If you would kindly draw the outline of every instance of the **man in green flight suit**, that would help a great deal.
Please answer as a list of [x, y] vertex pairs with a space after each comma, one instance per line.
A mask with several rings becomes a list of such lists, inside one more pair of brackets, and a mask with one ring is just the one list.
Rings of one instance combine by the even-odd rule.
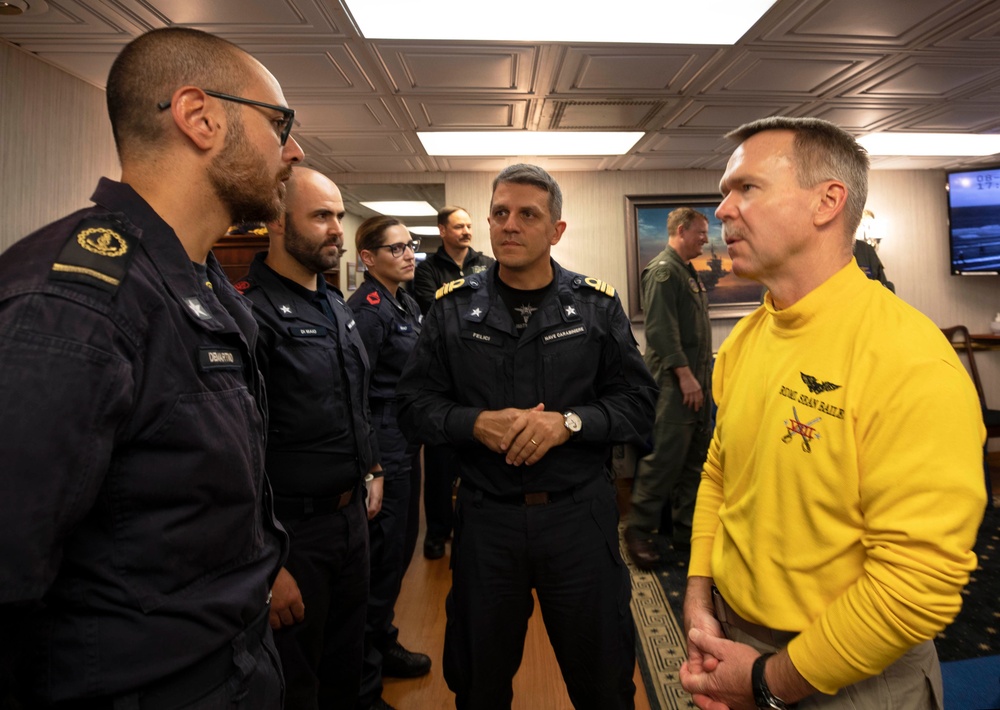
[[646, 342], [644, 360], [660, 387], [655, 423], [653, 449], [638, 465], [632, 496], [632, 505], [626, 521], [626, 540], [631, 557], [637, 566], [648, 569], [660, 562], [660, 554], [652, 534], [661, 526], [661, 512], [669, 503], [672, 523], [671, 537], [674, 549], [679, 552], [690, 549], [691, 524], [701, 472], [711, 435], [710, 404], [712, 342], [706, 290], [691, 262], [708, 242], [708, 220], [703, 214], [689, 207], [681, 207], [668, 214], [668, 246], [644, 268], [642, 279]]

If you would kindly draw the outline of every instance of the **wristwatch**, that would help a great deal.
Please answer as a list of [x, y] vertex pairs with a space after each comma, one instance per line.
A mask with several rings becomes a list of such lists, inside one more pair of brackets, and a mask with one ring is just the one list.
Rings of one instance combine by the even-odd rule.
[[783, 701], [772, 694], [766, 682], [764, 673], [766, 662], [775, 653], [765, 653], [758, 657], [753, 664], [751, 676], [753, 699], [758, 710], [789, 710], [789, 706]]
[[570, 431], [571, 437], [574, 436], [580, 432], [582, 428], [582, 421], [578, 414], [572, 411], [567, 411], [563, 413], [564, 419], [564, 426]]

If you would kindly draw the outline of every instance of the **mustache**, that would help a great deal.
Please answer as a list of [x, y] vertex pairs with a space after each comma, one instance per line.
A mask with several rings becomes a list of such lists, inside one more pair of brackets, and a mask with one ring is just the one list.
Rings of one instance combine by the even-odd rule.
[[744, 230], [734, 225], [724, 223], [722, 226], [722, 237], [727, 243], [732, 239], [742, 239], [746, 236]]

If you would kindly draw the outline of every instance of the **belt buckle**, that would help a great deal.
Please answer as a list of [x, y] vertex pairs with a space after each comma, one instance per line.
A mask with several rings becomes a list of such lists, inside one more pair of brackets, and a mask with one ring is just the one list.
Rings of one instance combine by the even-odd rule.
[[536, 492], [532, 493], [524, 493], [525, 506], [532, 506], [548, 504], [550, 501], [549, 493], [545, 492]]

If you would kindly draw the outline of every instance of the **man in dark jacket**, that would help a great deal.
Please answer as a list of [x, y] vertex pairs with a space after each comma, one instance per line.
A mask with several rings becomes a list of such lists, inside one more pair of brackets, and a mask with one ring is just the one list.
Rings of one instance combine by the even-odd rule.
[[[423, 314], [427, 314], [434, 302], [435, 292], [443, 285], [461, 278], [484, 272], [494, 263], [494, 259], [471, 248], [472, 232], [471, 218], [464, 208], [448, 205], [438, 213], [437, 221], [442, 246], [417, 266], [413, 283], [413, 292]], [[424, 555], [429, 559], [439, 559], [445, 554], [445, 541], [450, 537], [453, 525], [452, 512], [452, 487], [459, 472], [457, 457], [449, 447], [426, 445], [424, 451], [424, 500], [426, 524]]]
[[561, 190], [548, 173], [534, 165], [514, 165], [495, 179], [490, 214], [491, 241], [498, 263], [487, 272], [442, 286], [397, 389], [400, 426], [412, 437], [457, 448], [463, 472], [458, 492], [452, 560], [453, 585], [448, 597], [443, 672], [460, 710], [511, 707], [513, 677], [520, 665], [534, 587], [574, 707], [584, 709], [621, 710], [634, 707], [634, 629], [630, 610], [631, 582], [619, 552], [615, 495], [605, 467], [613, 442], [643, 444], [651, 433], [656, 387], [641, 358], [628, 321], [613, 288], [602, 281], [565, 271], [549, 255], [563, 233]]
[[108, 109], [122, 166], [121, 182], [101, 179], [89, 208], [47, 226], [11, 247], [0, 259], [0, 506], [5, 533], [0, 538], [0, 706], [7, 677], [23, 683], [24, 707], [281, 708], [282, 684], [267, 622], [269, 593], [288, 540], [274, 520], [263, 463], [265, 413], [254, 349], [258, 330], [247, 305], [229, 284], [209, 249], [233, 222], [274, 219], [280, 210], [283, 182], [303, 152], [289, 134], [295, 112], [286, 107], [279, 84], [262, 65], [229, 42], [195, 30], [170, 28], [149, 32], [128, 44], [113, 64], [107, 83]]
[[[344, 206], [335, 183], [316, 171], [296, 168], [289, 182], [283, 218], [268, 224], [270, 251], [257, 255], [246, 278], [235, 284], [252, 302], [261, 333], [256, 352], [265, 381], [270, 416], [266, 459], [275, 494], [275, 511], [292, 538], [289, 556], [274, 585], [271, 618], [286, 677], [288, 710], [355, 709], [360, 684], [369, 575], [368, 519], [378, 513], [383, 493], [379, 452], [368, 404], [369, 362], [352, 314], [338, 291], [327, 285], [321, 274], [335, 265], [342, 255]], [[364, 479], [368, 473], [374, 476], [366, 505]]]

